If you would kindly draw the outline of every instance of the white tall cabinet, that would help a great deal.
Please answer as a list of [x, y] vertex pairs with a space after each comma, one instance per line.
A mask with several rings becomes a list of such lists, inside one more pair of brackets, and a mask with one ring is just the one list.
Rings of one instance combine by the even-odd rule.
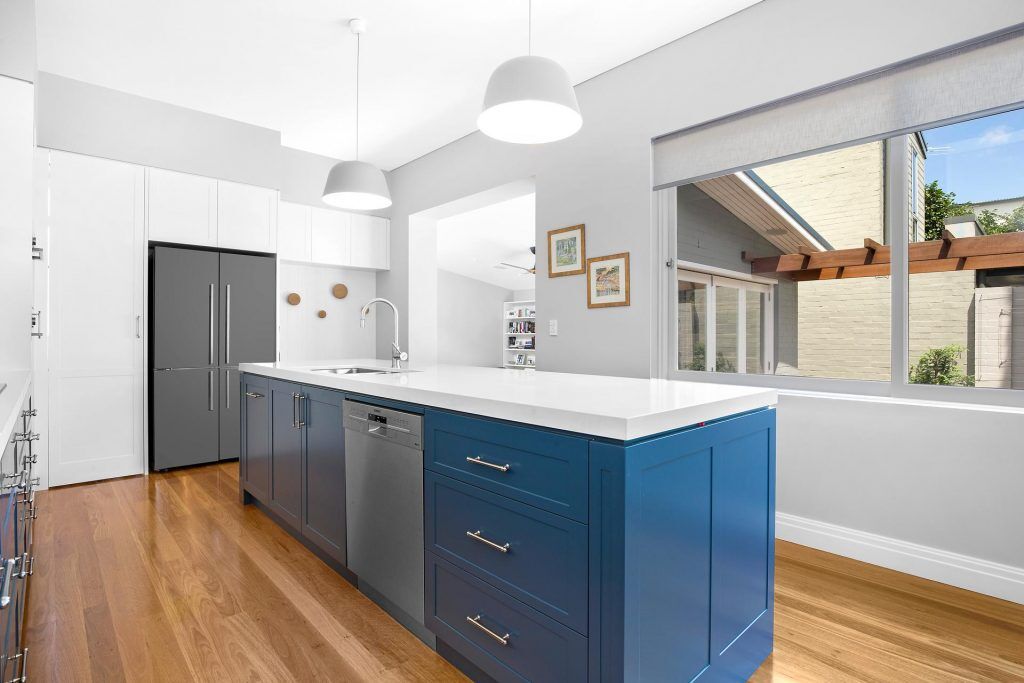
[[390, 221], [386, 218], [319, 208], [282, 201], [279, 205], [278, 240], [280, 258], [287, 261], [373, 270], [387, 270], [389, 266], [389, 235]]
[[218, 246], [218, 211], [217, 180], [205, 177], [152, 168], [147, 170], [148, 186], [147, 216], [150, 240], [213, 247]]
[[86, 156], [50, 151], [48, 169], [49, 211], [42, 219], [48, 270], [48, 323], [44, 327], [48, 358], [49, 432], [49, 485], [59, 485], [141, 473], [144, 469], [144, 274], [146, 246], [144, 236], [145, 176], [143, 167]]

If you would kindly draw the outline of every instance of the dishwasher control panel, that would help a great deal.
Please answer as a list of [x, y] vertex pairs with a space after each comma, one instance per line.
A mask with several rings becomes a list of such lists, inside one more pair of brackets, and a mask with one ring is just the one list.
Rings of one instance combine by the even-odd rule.
[[345, 400], [343, 408], [344, 425], [346, 429], [395, 442], [411, 448], [422, 449], [422, 429], [423, 417], [420, 415], [351, 400]]

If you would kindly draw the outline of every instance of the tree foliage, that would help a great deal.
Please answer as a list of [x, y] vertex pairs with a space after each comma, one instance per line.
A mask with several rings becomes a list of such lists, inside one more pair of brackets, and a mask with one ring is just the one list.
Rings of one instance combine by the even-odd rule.
[[956, 192], [946, 192], [938, 185], [938, 181], [933, 181], [925, 186], [925, 240], [940, 240], [945, 226], [944, 220], [950, 217], [966, 215], [972, 213], [972, 206], [968, 203], [956, 203]]
[[1024, 231], [1024, 206], [1014, 208], [1009, 214], [1003, 214], [989, 210], [983, 210], [977, 216], [977, 222], [985, 234], [1000, 234], [1019, 231]]
[[959, 361], [966, 349], [961, 345], [953, 344], [927, 350], [911, 369], [909, 379], [911, 383], [953, 386], [974, 386], [975, 382], [974, 377], [966, 374], [960, 366]]

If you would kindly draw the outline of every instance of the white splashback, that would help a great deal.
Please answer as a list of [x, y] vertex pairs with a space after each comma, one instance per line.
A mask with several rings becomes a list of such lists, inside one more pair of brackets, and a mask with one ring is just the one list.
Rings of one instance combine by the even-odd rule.
[[[287, 362], [315, 361], [325, 359], [350, 358], [371, 358], [375, 356], [376, 328], [375, 317], [381, 313], [390, 315], [390, 310], [377, 308], [371, 312], [366, 328], [359, 327], [359, 309], [368, 301], [376, 296], [376, 276], [375, 272], [281, 262], [279, 268], [278, 288], [281, 361]], [[350, 292], [345, 299], [337, 299], [332, 295], [332, 287], [337, 283], [345, 284]], [[284, 300], [291, 291], [301, 295], [301, 303], [295, 307]], [[328, 316], [322, 319], [317, 317], [318, 310], [325, 310]]]

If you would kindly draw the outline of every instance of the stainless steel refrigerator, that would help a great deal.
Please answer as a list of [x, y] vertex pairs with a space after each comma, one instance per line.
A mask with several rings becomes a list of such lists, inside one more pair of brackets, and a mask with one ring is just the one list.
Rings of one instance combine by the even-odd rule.
[[150, 332], [151, 400], [151, 467], [156, 470], [238, 457], [240, 444], [239, 381], [237, 363], [274, 361], [275, 349], [276, 267], [274, 257], [159, 246], [151, 248]]

